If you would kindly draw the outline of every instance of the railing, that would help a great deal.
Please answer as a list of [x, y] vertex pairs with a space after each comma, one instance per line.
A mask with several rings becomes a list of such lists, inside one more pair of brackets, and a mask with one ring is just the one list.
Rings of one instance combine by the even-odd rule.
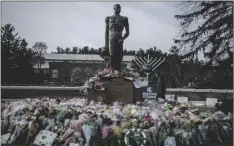
[[86, 86], [72, 87], [65, 87], [61, 86], [63, 87], [48, 86], [1, 86], [1, 89], [4, 90], [4, 89], [8, 90], [12, 89], [13, 90], [69, 90], [73, 91], [71, 90], [77, 90], [75, 91], [84, 89], [88, 88]]
[[[11, 90], [9, 89], [16, 90], [46, 90], [76, 90], [76, 91], [79, 90], [85, 89], [87, 88], [86, 86], [72, 87], [61, 87], [45, 86], [1, 86], [1, 90], [6, 89]], [[221, 89], [193, 89], [177, 88], [167, 88], [166, 91], [169, 92], [184, 92], [207, 93], [233, 93], [233, 90], [223, 89], [225, 90]]]
[[87, 87], [83, 86], [77, 87], [64, 87], [46, 86], [1, 86], [1, 98], [4, 99], [13, 99], [30, 98], [42, 97], [46, 96], [51, 97], [71, 97], [80, 96], [84, 96], [86, 95], [85, 92]]
[[[90, 99], [95, 99], [99, 96], [104, 96], [107, 94], [104, 92], [97, 92], [85, 94], [87, 93], [85, 89], [87, 88], [86, 86], [72, 87], [65, 87], [45, 86], [1, 86], [1, 98], [4, 99], [20, 99], [27, 98], [46, 97], [44, 96], [51, 97], [87, 97]], [[217, 98], [220, 102], [222, 99], [233, 98], [233, 90], [210, 89], [194, 89], [174, 88], [167, 88], [166, 90], [166, 94], [169, 95], [175, 95], [178, 97], [188, 97], [189, 102], [190, 101], [201, 101], [205, 102], [207, 98]], [[140, 98], [140, 94], [136, 94], [135, 96]]]
[[223, 89], [225, 90], [221, 89], [191, 89], [177, 88], [167, 88], [166, 91], [171, 92], [188, 92], [203, 93], [233, 93], [233, 90], [231, 90]]

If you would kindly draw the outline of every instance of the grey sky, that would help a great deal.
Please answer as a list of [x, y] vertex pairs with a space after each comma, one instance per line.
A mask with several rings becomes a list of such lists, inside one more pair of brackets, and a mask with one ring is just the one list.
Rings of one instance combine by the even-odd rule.
[[[72, 47], [76, 46], [80, 47], [85, 46], [96, 48], [102, 47], [104, 44], [105, 17], [113, 14], [113, 8], [114, 2], [2, 2], [2, 26], [8, 23], [12, 24], [16, 29], [20, 36], [25, 38], [30, 47], [37, 41], [45, 41], [49, 49], [48, 52], [54, 51], [57, 46], [64, 47]], [[151, 47], [156, 46], [163, 51], [167, 51], [173, 44], [173, 39], [178, 32], [178, 24], [174, 16], [174, 15], [178, 13], [175, 2], [120, 2], [122, 9], [121, 15], [129, 17], [130, 29], [130, 35], [126, 40], [124, 44], [124, 48], [129, 49], [137, 49], [142, 48], [147, 49]]]

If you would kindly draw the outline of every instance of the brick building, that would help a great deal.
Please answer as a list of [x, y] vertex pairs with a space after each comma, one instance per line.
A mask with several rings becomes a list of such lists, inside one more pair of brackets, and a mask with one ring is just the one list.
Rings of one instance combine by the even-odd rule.
[[[40, 68], [44, 70], [44, 82], [54, 83], [57, 84], [64, 85], [79, 84], [83, 84], [86, 79], [90, 76], [92, 76], [98, 72], [104, 69], [105, 65], [104, 59], [99, 56], [100, 55], [92, 54], [59, 54], [45, 53], [47, 54], [43, 54], [44, 61]], [[123, 59], [122, 63], [122, 67], [130, 67], [132, 60], [135, 56], [124, 56]], [[35, 71], [39, 70], [38, 69], [37, 65], [34, 66]]]

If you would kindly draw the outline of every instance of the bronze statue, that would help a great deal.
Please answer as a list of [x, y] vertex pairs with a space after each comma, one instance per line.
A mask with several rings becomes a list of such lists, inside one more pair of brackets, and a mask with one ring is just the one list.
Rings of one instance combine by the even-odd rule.
[[[106, 25], [105, 36], [105, 43], [104, 52], [106, 52], [104, 56], [108, 56], [108, 59], [109, 63], [108, 68], [110, 68], [112, 73], [117, 70], [118, 71], [120, 71], [120, 68], [123, 57], [123, 43], [125, 39], [129, 36], [129, 27], [128, 18], [120, 15], [121, 10], [121, 6], [119, 4], [115, 4], [114, 7], [114, 15], [107, 17], [106, 17], [105, 21]], [[126, 32], [122, 37], [122, 32], [125, 27]]]

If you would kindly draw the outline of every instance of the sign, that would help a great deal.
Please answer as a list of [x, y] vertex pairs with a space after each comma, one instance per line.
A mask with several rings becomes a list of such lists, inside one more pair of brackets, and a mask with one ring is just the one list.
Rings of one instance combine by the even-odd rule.
[[165, 99], [169, 101], [174, 100], [175, 100], [175, 95], [165, 95]]
[[39, 132], [35, 139], [33, 143], [37, 145], [51, 146], [54, 141], [54, 140], [57, 136], [57, 134], [46, 130], [43, 130]]
[[167, 137], [164, 141], [164, 146], [176, 146], [176, 142], [175, 137]]
[[196, 106], [205, 106], [206, 102], [207, 101], [191, 101], [192, 104]]
[[156, 87], [152, 87], [148, 86], [150, 87], [144, 87], [140, 90], [142, 90], [142, 95], [143, 99], [156, 99], [157, 94], [156, 89]]
[[206, 106], [216, 106], [214, 105], [218, 102], [217, 98], [206, 98]]
[[121, 78], [113, 78], [112, 80], [112, 84], [115, 85], [123, 85], [124, 84], [124, 80]]
[[188, 97], [177, 97], [177, 101], [180, 103], [188, 103]]

